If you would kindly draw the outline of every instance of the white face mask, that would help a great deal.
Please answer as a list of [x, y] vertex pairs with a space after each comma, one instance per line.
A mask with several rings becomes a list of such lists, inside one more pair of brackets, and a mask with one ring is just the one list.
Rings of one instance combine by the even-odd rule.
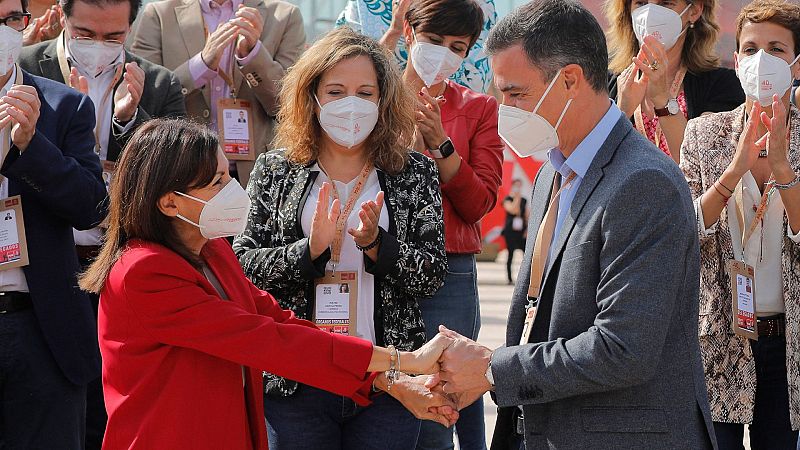
[[23, 33], [5, 25], [0, 25], [0, 75], [8, 74], [16, 63], [21, 52], [23, 44]]
[[88, 74], [92, 76], [97, 76], [114, 63], [118, 59], [122, 52], [124, 44], [107, 41], [98, 41], [91, 39], [84, 39], [68, 38], [67, 43], [72, 60], [78, 65]]
[[350, 148], [364, 141], [372, 132], [378, 120], [379, 111], [376, 103], [354, 96], [350, 96], [321, 105], [315, 95], [315, 100], [320, 107], [319, 122], [323, 129], [333, 141], [342, 146]]
[[559, 71], [550, 83], [532, 112], [526, 111], [512, 106], [500, 105], [498, 116], [498, 134], [516, 154], [523, 158], [532, 156], [543, 160], [546, 152], [559, 145], [557, 130], [567, 111], [572, 101], [571, 97], [567, 102], [555, 126], [551, 125], [546, 119], [537, 113], [539, 108], [559, 77], [561, 71]]
[[242, 233], [245, 229], [250, 207], [250, 197], [237, 181], [232, 179], [213, 197], [207, 201], [176, 191], [176, 194], [186, 197], [204, 204], [199, 219], [199, 223], [194, 222], [179, 214], [178, 218], [199, 228], [203, 236], [208, 239], [235, 236]]
[[648, 4], [635, 9], [632, 13], [633, 30], [638, 40], [640, 45], [642, 45], [646, 36], [652, 35], [669, 50], [677, 41], [684, 31], [681, 18], [691, 6], [690, 4], [679, 14], [668, 8], [655, 4]]
[[767, 53], [763, 49], [749, 56], [737, 56], [738, 62], [737, 75], [747, 98], [758, 102], [762, 105], [771, 105], [773, 94], [781, 98], [791, 86], [793, 78], [790, 67], [795, 64], [800, 57], [795, 58], [791, 64], [787, 64], [785, 60]]
[[447, 47], [419, 41], [413, 29], [415, 43], [411, 51], [411, 61], [414, 69], [426, 86], [430, 87], [439, 83], [453, 75], [461, 66], [463, 58], [452, 51]]

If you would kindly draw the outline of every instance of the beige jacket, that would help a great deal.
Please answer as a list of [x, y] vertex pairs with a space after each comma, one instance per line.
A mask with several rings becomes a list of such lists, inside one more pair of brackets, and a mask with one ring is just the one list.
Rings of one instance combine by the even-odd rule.
[[[710, 404], [714, 421], [733, 423], [752, 423], [756, 385], [756, 372], [752, 351], [747, 339], [734, 335], [731, 328], [732, 311], [730, 281], [725, 265], [733, 256], [732, 240], [726, 210], [716, 225], [716, 233], [706, 236], [701, 232], [701, 266], [699, 318], [699, 335]], [[744, 106], [733, 111], [708, 115], [689, 120], [681, 152], [681, 167], [687, 179], [694, 198], [698, 198], [718, 180], [732, 160], [743, 128]], [[792, 429], [800, 429], [800, 245], [792, 241], [786, 232], [787, 221], [784, 215], [784, 235], [782, 247], [783, 286], [785, 298], [787, 368]], [[800, 173], [800, 110], [791, 107], [791, 146], [789, 152], [790, 162], [795, 171]]]
[[[290, 66], [298, 59], [305, 47], [305, 34], [302, 17], [298, 8], [286, 2], [275, 0], [244, 0], [243, 4], [257, 9], [265, 21], [261, 38], [261, 53], [248, 64], [234, 71], [234, 83], [241, 99], [250, 101], [253, 106], [253, 124], [257, 154], [267, 151], [273, 136], [273, 121], [278, 108], [278, 84]], [[202, 122], [209, 123], [211, 115], [209, 85], [199, 89], [195, 87], [188, 63], [190, 58], [202, 51], [205, 43], [204, 24], [199, 0], [165, 0], [147, 4], [139, 18], [131, 51], [141, 57], [174, 71], [183, 86], [188, 116]], [[237, 168], [242, 184], [246, 185], [255, 161], [237, 161]]]

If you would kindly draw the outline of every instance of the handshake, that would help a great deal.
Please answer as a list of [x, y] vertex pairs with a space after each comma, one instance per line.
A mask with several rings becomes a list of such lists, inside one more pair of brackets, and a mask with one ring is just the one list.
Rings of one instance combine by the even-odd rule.
[[487, 368], [493, 351], [441, 325], [438, 335], [424, 346], [412, 353], [414, 373], [422, 374], [414, 377], [401, 373], [398, 379], [388, 388], [389, 381], [383, 372], [375, 381], [375, 387], [387, 392], [400, 402], [418, 418], [437, 422], [445, 426], [452, 426], [458, 419], [460, 410], [476, 401], [486, 392], [493, 388], [486, 377]]

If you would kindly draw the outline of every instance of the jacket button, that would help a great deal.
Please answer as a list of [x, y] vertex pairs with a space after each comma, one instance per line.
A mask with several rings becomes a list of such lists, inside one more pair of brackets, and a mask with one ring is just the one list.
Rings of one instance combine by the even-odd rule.
[[202, 114], [204, 118], [208, 118], [210, 115], [210, 111], [206, 109], [205, 111], [204, 109]]
[[188, 94], [188, 89], [186, 88], [182, 88], [181, 91], [182, 94], [184, 95]]

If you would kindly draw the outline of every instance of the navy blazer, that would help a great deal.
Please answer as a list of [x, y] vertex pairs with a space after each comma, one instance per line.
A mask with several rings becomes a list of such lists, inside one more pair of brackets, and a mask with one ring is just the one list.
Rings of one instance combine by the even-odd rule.
[[23, 84], [36, 88], [41, 104], [40, 114], [32, 141], [23, 153], [13, 144], [0, 170], [9, 181], [9, 196], [21, 195], [30, 265], [24, 268], [37, 320], [52, 353], [67, 379], [76, 384], [84, 384], [100, 376], [100, 359], [94, 315], [88, 296], [78, 288], [76, 276], [80, 269], [71, 228], [89, 229], [100, 223], [106, 214], [106, 192], [99, 158], [94, 152], [94, 136], [95, 116], [92, 101], [86, 96], [62, 84], [23, 72]]

